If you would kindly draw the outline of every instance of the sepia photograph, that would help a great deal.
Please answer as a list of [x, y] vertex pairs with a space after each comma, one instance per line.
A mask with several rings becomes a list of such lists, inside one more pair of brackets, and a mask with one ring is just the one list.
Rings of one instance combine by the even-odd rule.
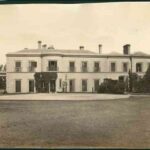
[[0, 148], [83, 148], [130, 148], [134, 149], [139, 148], [150, 148], [150, 2], [104, 2], [102, 3], [55, 4], [18, 4], [0, 5]]

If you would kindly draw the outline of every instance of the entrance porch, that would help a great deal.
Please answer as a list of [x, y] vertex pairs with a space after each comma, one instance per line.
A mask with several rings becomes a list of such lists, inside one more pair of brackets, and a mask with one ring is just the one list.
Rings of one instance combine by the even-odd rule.
[[35, 73], [34, 78], [35, 76], [35, 82], [36, 92], [39, 93], [48, 93], [52, 92], [52, 93], [56, 92], [56, 85], [57, 73], [55, 72], [42, 72], [38, 73]]
[[56, 80], [51, 80], [48, 82], [42, 82], [41, 85], [41, 90], [42, 88], [41, 93], [51, 93], [52, 91], [52, 93], [56, 92]]

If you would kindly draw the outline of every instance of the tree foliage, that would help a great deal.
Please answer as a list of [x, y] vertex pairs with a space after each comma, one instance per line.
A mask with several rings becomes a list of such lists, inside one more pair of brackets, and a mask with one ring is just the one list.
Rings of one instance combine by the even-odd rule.
[[0, 72], [5, 72], [6, 70], [6, 65], [0, 64]]
[[0, 76], [0, 89], [6, 89], [6, 77], [4, 76]]
[[137, 86], [137, 82], [139, 78], [138, 74], [134, 73], [131, 73], [130, 69], [129, 71], [129, 92], [133, 92], [135, 89], [136, 84]]
[[141, 77], [135, 73], [129, 73], [129, 82], [130, 92], [143, 93], [150, 93], [150, 68], [149, 66], [144, 76], [142, 77]]
[[143, 84], [142, 82], [144, 92], [149, 93], [150, 93], [150, 66], [149, 66], [143, 78]]
[[0, 73], [3, 69], [3, 65], [1, 63], [0, 68]]

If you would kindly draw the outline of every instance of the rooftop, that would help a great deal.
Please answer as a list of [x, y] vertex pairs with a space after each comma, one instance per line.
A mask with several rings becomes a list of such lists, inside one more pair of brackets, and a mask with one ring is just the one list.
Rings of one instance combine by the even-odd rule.
[[132, 54], [135, 56], [147, 56], [150, 55], [143, 52], [139, 51]]
[[30, 49], [26, 48], [22, 50], [17, 51], [12, 53], [8, 53], [7, 56], [31, 56], [36, 55], [34, 56], [49, 55], [58, 55], [62, 56], [66, 55], [73, 56], [86, 56], [103, 57], [127, 57], [131, 56], [140, 57], [150, 57], [150, 55], [142, 52], [140, 51], [134, 53], [130, 53], [130, 46], [131, 45], [127, 44], [122, 47], [124, 48], [129, 52], [126, 54], [120, 53], [113, 51], [110, 53], [106, 54], [102, 53], [102, 46], [103, 45], [99, 46], [99, 51], [97, 53], [89, 50], [84, 49], [84, 46], [80, 46], [79, 49], [72, 49], [74, 50], [68, 49], [55, 49], [53, 46], [49, 47], [48, 48], [46, 44], [42, 45], [40, 44], [43, 42], [39, 41], [38, 40], [38, 45], [37, 49]]
[[28, 53], [32, 54], [30, 53], [37, 54], [48, 54], [52, 53], [63, 54], [98, 54], [88, 50], [71, 50], [57, 49], [24, 49], [16, 52], [14, 53], [18, 54], [30, 54]]

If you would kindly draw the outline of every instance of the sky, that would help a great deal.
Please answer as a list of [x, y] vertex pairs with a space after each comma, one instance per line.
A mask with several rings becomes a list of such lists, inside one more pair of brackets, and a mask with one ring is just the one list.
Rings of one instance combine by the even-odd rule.
[[122, 53], [123, 45], [127, 44], [131, 44], [131, 52], [140, 51], [147, 53], [150, 53], [150, 2], [115, 2], [111, 3], [77, 4], [29, 4], [7, 5], [0, 5], [0, 64], [4, 64], [6, 61], [5, 53], [14, 52], [26, 48], [37, 48], [37, 41], [41, 40], [43, 44], [52, 45], [57, 49], [78, 49], [80, 45], [84, 45], [85, 49], [90, 50], [94, 52], [98, 52], [98, 44], [103, 44], [102, 53], [106, 53], [114, 51]]

